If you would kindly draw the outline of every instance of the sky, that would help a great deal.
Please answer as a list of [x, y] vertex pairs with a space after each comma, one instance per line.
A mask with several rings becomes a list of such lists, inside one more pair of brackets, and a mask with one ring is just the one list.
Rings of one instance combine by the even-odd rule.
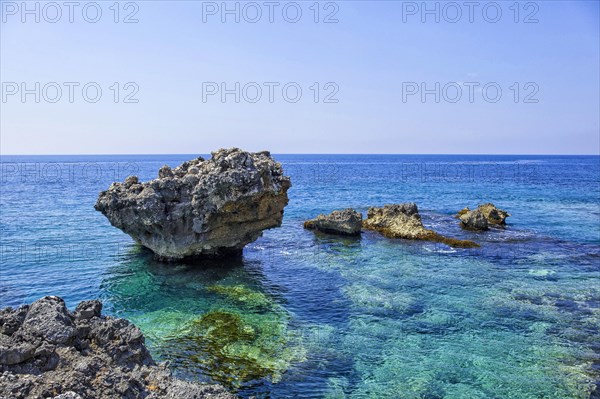
[[599, 5], [598, 1], [470, 2], [373, 1], [297, 2], [108, 1], [76, 2], [1, 1], [0, 78], [2, 85], [0, 108], [0, 154], [174, 154], [207, 153], [217, 148], [238, 147], [251, 151], [266, 150], [278, 153], [519, 154], [600, 154], [600, 50]]

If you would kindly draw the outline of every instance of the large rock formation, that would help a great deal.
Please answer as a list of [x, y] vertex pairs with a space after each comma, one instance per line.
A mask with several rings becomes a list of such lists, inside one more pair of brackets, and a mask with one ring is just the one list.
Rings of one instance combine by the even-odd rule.
[[98, 301], [82, 301], [73, 313], [66, 308], [63, 299], [50, 296], [16, 309], [6, 308], [0, 311], [0, 398], [13, 399], [40, 399], [44, 398], [67, 399], [93, 398], [98, 399], [112, 399], [116, 398], [133, 399], [141, 398], [152, 399], [164, 398], [231, 399], [236, 398], [219, 385], [204, 385], [179, 380], [173, 377], [165, 365], [158, 365], [154, 362], [144, 344], [144, 338], [139, 329], [125, 320], [101, 315], [102, 304]]
[[488, 230], [490, 224], [502, 227], [506, 224], [505, 219], [511, 215], [503, 210], [499, 209], [491, 203], [487, 203], [479, 206], [474, 210], [471, 210], [467, 207], [458, 212], [456, 216], [461, 222], [462, 227], [469, 230], [481, 231]]
[[288, 202], [287, 191], [291, 185], [289, 177], [284, 176], [281, 164], [273, 160], [268, 152], [250, 153], [235, 148], [213, 152], [210, 161], [200, 158], [186, 162], [172, 170], [168, 165], [159, 169], [159, 178], [141, 184], [135, 176], [128, 177], [124, 183], [113, 183], [108, 190], [99, 195], [95, 208], [106, 216], [112, 224], [131, 236], [142, 245], [150, 249], [162, 260], [175, 260], [198, 256], [217, 257], [234, 254], [240, 254], [244, 246], [260, 237], [263, 230], [281, 226], [284, 208]]
[[305, 221], [303, 228], [317, 230], [325, 233], [355, 236], [360, 234], [362, 223], [362, 214], [352, 209], [347, 209], [343, 210], [338, 210], [334, 211], [328, 215], [320, 214], [317, 218]]
[[478, 243], [468, 240], [461, 240], [443, 236], [431, 230], [424, 228], [416, 203], [404, 203], [402, 204], [385, 205], [384, 207], [375, 207], [369, 208], [367, 218], [363, 222], [363, 228], [370, 230], [374, 230], [389, 238], [400, 238], [414, 240], [420, 240], [440, 242], [453, 247], [459, 247], [466, 248], [479, 247]]

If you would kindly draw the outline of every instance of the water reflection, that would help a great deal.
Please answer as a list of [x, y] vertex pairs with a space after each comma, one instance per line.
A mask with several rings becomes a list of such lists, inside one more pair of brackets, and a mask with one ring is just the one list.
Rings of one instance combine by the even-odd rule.
[[149, 251], [136, 246], [123, 256], [122, 260], [108, 269], [102, 287], [108, 312], [128, 319], [141, 328], [154, 355], [160, 360], [169, 361], [173, 370], [182, 377], [205, 382], [218, 382], [239, 393], [265, 391], [271, 384], [279, 382], [289, 368], [306, 360], [306, 351], [301, 334], [293, 325], [291, 316], [283, 305], [282, 288], [273, 283], [264, 284], [267, 280], [263, 273], [261, 259], [238, 258], [167, 264], [155, 261]]

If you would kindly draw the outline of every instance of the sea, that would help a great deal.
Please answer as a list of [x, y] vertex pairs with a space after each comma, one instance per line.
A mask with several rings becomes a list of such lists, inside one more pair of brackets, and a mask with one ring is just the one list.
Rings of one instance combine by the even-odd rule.
[[[0, 307], [21, 305], [48, 295], [61, 296], [72, 310], [81, 300], [101, 298], [105, 314], [125, 318], [141, 328], [154, 359], [167, 362], [176, 375], [189, 380], [222, 384], [243, 398], [416, 399], [535, 399], [599, 398], [600, 384], [600, 156], [476, 155], [275, 155], [292, 182], [282, 227], [271, 229], [244, 250], [243, 258], [166, 264], [155, 261], [151, 253], [111, 224], [93, 207], [100, 191], [132, 174], [144, 181], [153, 179], [162, 165], [176, 166], [201, 154], [183, 155], [1, 156], [0, 224], [1, 228]], [[366, 215], [368, 207], [415, 201], [426, 226], [448, 236], [477, 241], [482, 247], [462, 250], [437, 243], [387, 239], [374, 232], [364, 232], [359, 239], [326, 235], [302, 229], [304, 220], [338, 209], [354, 208]], [[454, 215], [463, 208], [490, 202], [510, 213], [506, 228], [477, 233], [461, 230]]]

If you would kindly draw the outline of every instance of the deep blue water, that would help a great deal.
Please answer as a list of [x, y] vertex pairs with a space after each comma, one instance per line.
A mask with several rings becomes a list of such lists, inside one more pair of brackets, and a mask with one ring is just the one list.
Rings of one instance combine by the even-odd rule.
[[[93, 209], [98, 192], [134, 173], [144, 180], [154, 178], [162, 164], [176, 165], [197, 155], [128, 156], [2, 156], [0, 306], [16, 306], [50, 294], [64, 297], [71, 308], [83, 299], [102, 298], [107, 313], [127, 318], [143, 329], [155, 357], [170, 361], [174, 371], [185, 378], [222, 382], [245, 397], [253, 394], [260, 398], [457, 398], [540, 399], [588, 398], [600, 375], [600, 156], [276, 155], [293, 182], [282, 228], [266, 231], [263, 237], [246, 248], [243, 259], [193, 264], [161, 264]], [[454, 249], [438, 244], [386, 239], [368, 231], [359, 240], [320, 235], [302, 229], [302, 220], [336, 209], [353, 207], [365, 213], [369, 206], [416, 201], [426, 225], [444, 234], [475, 240], [482, 245], [480, 249]], [[462, 232], [452, 215], [467, 205], [471, 207], [489, 201], [511, 213], [508, 229], [477, 233]], [[242, 339], [227, 336], [225, 344], [207, 339], [208, 314], [235, 320]]]

